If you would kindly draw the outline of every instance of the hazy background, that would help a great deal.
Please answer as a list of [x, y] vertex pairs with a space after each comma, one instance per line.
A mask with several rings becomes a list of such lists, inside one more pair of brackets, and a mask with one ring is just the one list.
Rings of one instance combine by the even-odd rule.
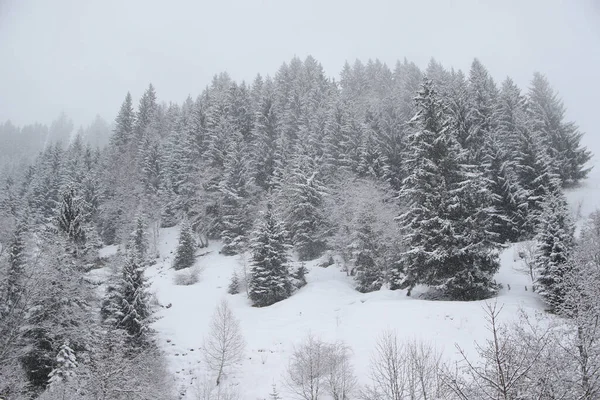
[[235, 79], [251, 81], [257, 73], [273, 75], [280, 65], [295, 55], [303, 58], [310, 54], [320, 61], [329, 75], [337, 77], [345, 60], [379, 58], [393, 68], [395, 60], [406, 57], [424, 68], [432, 56], [447, 66], [468, 70], [473, 57], [478, 57], [499, 82], [509, 74], [524, 90], [535, 70], [545, 73], [568, 107], [569, 114], [587, 134], [585, 142], [599, 154], [600, 105], [600, 0], [513, 0], [368, 1], [266, 0], [206, 1], [93, 0], [0, 0], [0, 121], [11, 119], [16, 125], [38, 121], [49, 124], [63, 110], [78, 124], [88, 124], [97, 113], [111, 122], [128, 90], [136, 99], [152, 81], [161, 100], [183, 101], [189, 93], [195, 98], [217, 72], [226, 71]]

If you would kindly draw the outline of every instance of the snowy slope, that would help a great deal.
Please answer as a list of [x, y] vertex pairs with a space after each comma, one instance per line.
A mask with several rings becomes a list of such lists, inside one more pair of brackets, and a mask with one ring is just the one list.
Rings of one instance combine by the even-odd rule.
[[[208, 248], [201, 251], [195, 265], [201, 272], [199, 282], [189, 286], [174, 285], [175, 272], [171, 267], [178, 238], [178, 227], [161, 230], [158, 262], [146, 270], [152, 290], [161, 306], [154, 327], [158, 332], [160, 346], [164, 349], [179, 390], [186, 399], [195, 399], [197, 382], [207, 379], [201, 348], [214, 309], [222, 298], [227, 298], [231, 308], [240, 322], [247, 345], [243, 361], [226, 376], [224, 384], [238, 389], [242, 399], [266, 399], [274, 382], [285, 399], [289, 398], [281, 381], [294, 345], [301, 341], [310, 333], [326, 341], [343, 340], [353, 349], [353, 363], [361, 384], [368, 383], [369, 360], [378, 335], [386, 329], [395, 329], [400, 337], [408, 340], [416, 338], [433, 343], [442, 351], [447, 359], [458, 359], [455, 343], [474, 356], [474, 341], [483, 342], [487, 336], [484, 320], [483, 302], [456, 302], [428, 301], [406, 296], [405, 291], [382, 290], [374, 293], [362, 294], [354, 290], [352, 280], [335, 266], [323, 268], [309, 262], [308, 285], [286, 300], [266, 308], [252, 308], [245, 294], [229, 295], [227, 289], [233, 271], [240, 268], [243, 262], [240, 256], [225, 257], [219, 254], [220, 244], [213, 242]], [[531, 280], [518, 253], [527, 248], [527, 242], [510, 246], [501, 253], [501, 268], [495, 279], [504, 286], [496, 301], [505, 307], [500, 318], [508, 320], [516, 317], [520, 309], [531, 314], [544, 309], [544, 305], [531, 290]], [[600, 206], [600, 172], [592, 171], [590, 178], [579, 187], [568, 191], [567, 195], [574, 214], [585, 216]], [[95, 270], [95, 278], [102, 280], [109, 275], [107, 271]], [[103, 257], [116, 253], [115, 246], [102, 250]]]
[[[154, 290], [161, 305], [172, 307], [162, 309], [154, 326], [161, 336], [160, 340], [182, 392], [187, 390], [187, 399], [194, 398], [194, 379], [203, 379], [205, 372], [200, 348], [215, 306], [223, 297], [227, 298], [241, 325], [247, 343], [246, 354], [241, 365], [227, 377], [226, 383], [240, 388], [243, 399], [262, 399], [267, 397], [274, 381], [283, 392], [280, 382], [294, 344], [299, 342], [309, 333], [328, 341], [342, 340], [353, 348], [353, 362], [361, 383], [366, 383], [370, 355], [378, 335], [385, 329], [395, 329], [401, 337], [408, 339], [417, 338], [434, 343], [451, 359], [456, 357], [455, 342], [472, 354], [474, 340], [484, 341], [486, 332], [483, 322], [482, 302], [434, 302], [407, 297], [404, 291], [382, 290], [374, 293], [362, 294], [355, 291], [351, 280], [334, 266], [324, 268], [309, 263], [308, 285], [286, 300], [269, 307], [259, 309], [251, 307], [245, 294], [228, 295], [226, 291], [231, 275], [241, 261], [240, 256], [226, 257], [218, 254], [219, 244], [215, 242], [206, 250], [210, 253], [198, 258], [196, 265], [202, 269], [199, 282], [190, 286], [175, 286], [173, 282], [174, 271], [170, 268], [177, 241], [177, 228], [162, 230], [160, 241], [160, 262], [147, 271]], [[524, 288], [532, 284], [527, 275], [518, 271], [520, 261], [514, 261], [516, 251], [512, 246], [502, 253], [502, 268], [498, 275], [498, 282], [511, 285], [511, 290], [504, 289], [497, 300], [505, 306], [503, 317], [508, 318], [515, 316], [520, 308], [531, 311], [542, 309], [542, 304], [530, 290]]]

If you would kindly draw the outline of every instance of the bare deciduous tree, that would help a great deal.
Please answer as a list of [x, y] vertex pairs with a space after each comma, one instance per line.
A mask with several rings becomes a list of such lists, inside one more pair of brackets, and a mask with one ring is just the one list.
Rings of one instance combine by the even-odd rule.
[[392, 331], [385, 331], [378, 339], [371, 363], [371, 375], [372, 385], [364, 388], [361, 396], [366, 400], [377, 400], [381, 399], [392, 400], [418, 400], [441, 399], [448, 398], [440, 374], [442, 362], [440, 353], [432, 346], [423, 342], [413, 341], [405, 343], [399, 342], [396, 333]]
[[336, 342], [328, 346], [327, 357], [327, 368], [325, 378], [325, 385], [328, 392], [334, 400], [346, 400], [350, 399], [356, 388], [357, 382], [350, 360], [351, 352], [350, 348], [343, 342]]
[[328, 347], [327, 344], [316, 338], [311, 335], [309, 335], [302, 344], [296, 347], [292, 355], [285, 379], [285, 384], [289, 391], [298, 398], [306, 400], [317, 400], [322, 391], [327, 370]]
[[203, 348], [205, 360], [212, 371], [216, 373], [216, 386], [220, 384], [224, 369], [240, 361], [243, 356], [245, 347], [245, 343], [240, 329], [239, 322], [235, 317], [230, 309], [226, 300], [223, 300], [217, 307], [211, 322], [209, 336], [205, 339]]
[[[475, 363], [468, 358], [465, 352], [460, 346], [456, 346], [462, 358], [462, 368], [451, 373], [447, 368], [444, 374], [444, 382], [448, 387], [459, 399], [466, 400], [474, 399], [505, 400], [512, 400], [521, 399], [522, 393], [527, 392], [532, 393], [540, 382], [536, 379], [532, 379], [532, 371], [540, 365], [540, 361], [549, 343], [548, 331], [540, 332], [538, 326], [528, 325], [536, 331], [532, 335], [528, 335], [525, 329], [511, 329], [507, 326], [499, 323], [498, 317], [502, 310], [496, 303], [487, 303], [485, 307], [487, 327], [490, 332], [491, 336], [483, 345], [476, 344], [476, 348], [480, 358], [479, 362]], [[520, 320], [524, 325], [529, 323], [525, 316]]]

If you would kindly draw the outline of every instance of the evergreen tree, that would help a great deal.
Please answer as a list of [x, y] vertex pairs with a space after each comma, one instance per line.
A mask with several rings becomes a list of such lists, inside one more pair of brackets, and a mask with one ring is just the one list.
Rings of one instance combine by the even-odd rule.
[[351, 260], [354, 264], [355, 276], [357, 283], [357, 291], [364, 293], [379, 290], [383, 283], [383, 272], [382, 265], [379, 265], [381, 256], [378, 246], [378, 236], [374, 231], [375, 216], [372, 214], [372, 210], [364, 210], [360, 213], [350, 246]]
[[65, 384], [72, 380], [75, 376], [75, 370], [78, 366], [77, 360], [74, 351], [69, 346], [67, 342], [60, 346], [60, 350], [56, 357], [56, 366], [49, 375], [48, 387], [52, 391], [58, 388], [61, 384]]
[[130, 93], [128, 92], [115, 121], [115, 126], [111, 140], [113, 145], [120, 147], [127, 145], [132, 139], [135, 120], [135, 115], [133, 109], [132, 98]]
[[476, 165], [481, 165], [484, 155], [484, 145], [491, 137], [495, 135], [497, 128], [497, 104], [498, 92], [494, 82], [485, 68], [477, 58], [472, 63], [470, 72], [467, 92], [468, 96], [468, 109], [467, 118], [469, 121], [468, 135], [465, 139], [465, 143], [461, 143], [464, 148], [468, 150], [469, 158], [469, 162]]
[[141, 262], [133, 252], [130, 252], [125, 261], [123, 268], [121, 280], [118, 286], [118, 298], [119, 303], [116, 315], [116, 326], [126, 331], [131, 342], [135, 346], [147, 344], [151, 311], [149, 303], [149, 296], [147, 290], [148, 285], [144, 276], [144, 269]]
[[563, 184], [573, 184], [586, 177], [591, 168], [585, 168], [585, 164], [591, 159], [591, 153], [585, 148], [580, 145], [581, 134], [575, 124], [571, 122], [565, 122], [564, 118], [566, 110], [562, 102], [550, 86], [546, 78], [541, 73], [535, 73], [532, 81], [528, 97], [528, 117], [530, 128], [541, 137], [545, 144], [549, 156], [553, 163], [554, 170], [560, 177]]
[[196, 245], [191, 227], [188, 221], [184, 220], [181, 226], [181, 229], [179, 237], [179, 242], [173, 264], [173, 268], [176, 270], [187, 268], [192, 266], [195, 260]]
[[134, 232], [133, 232], [131, 244], [133, 252], [138, 259], [142, 261], [146, 260], [148, 248], [148, 243], [146, 229], [146, 225], [142, 216], [138, 216], [136, 219], [136, 223]]
[[539, 293], [544, 297], [552, 309], [556, 309], [563, 303], [565, 294], [568, 289], [564, 284], [564, 279], [571, 269], [570, 257], [574, 242], [574, 227], [569, 215], [569, 210], [565, 197], [560, 193], [548, 195], [544, 200], [537, 230], [536, 240], [538, 244], [534, 262], [538, 275], [536, 281]]
[[527, 205], [527, 217], [522, 230], [527, 235], [531, 236], [534, 232], [540, 220], [540, 216], [543, 200], [548, 196], [560, 191], [561, 184], [559, 176], [553, 171], [552, 162], [549, 158], [539, 137], [526, 127], [519, 129], [519, 135], [517, 139], [517, 156], [513, 167], [522, 191], [519, 195]]
[[84, 245], [86, 240], [84, 225], [84, 208], [82, 200], [77, 194], [75, 188], [69, 185], [64, 191], [62, 195], [62, 200], [59, 211], [58, 220], [58, 226], [60, 231], [64, 232], [73, 243], [78, 246]]
[[287, 256], [286, 233], [282, 223], [278, 220], [269, 204], [262, 220], [253, 234], [251, 245], [252, 252], [251, 273], [249, 284], [249, 296], [254, 306], [261, 307], [268, 306], [289, 297], [292, 290]]
[[146, 134], [146, 130], [154, 120], [155, 114], [157, 112], [156, 93], [152, 84], [149, 84], [148, 88], [141, 97], [136, 115], [134, 127], [134, 131], [138, 139], [142, 139]]
[[219, 186], [220, 191], [222, 195], [221, 216], [221, 239], [225, 242], [221, 252], [226, 255], [231, 255], [239, 253], [243, 249], [250, 223], [248, 218], [250, 195], [250, 179], [248, 169], [247, 153], [243, 144], [241, 135], [236, 135], [232, 140], [225, 164], [225, 176]]
[[25, 248], [26, 244], [25, 239], [25, 235], [27, 231], [27, 227], [25, 221], [21, 221], [17, 226], [8, 248], [8, 268], [5, 285], [2, 295], [3, 303], [0, 309], [0, 316], [7, 316], [20, 302], [25, 290], [24, 284], [26, 259]]
[[519, 185], [518, 180], [512, 170], [506, 154], [494, 138], [489, 138], [485, 145], [484, 151], [483, 166], [484, 171], [492, 197], [492, 205], [494, 210], [491, 215], [492, 229], [498, 236], [498, 241], [502, 243], [507, 241], [512, 242], [518, 241], [524, 233], [524, 229], [527, 221], [527, 203], [523, 196], [523, 190]]
[[322, 208], [325, 189], [320, 179], [317, 167], [311, 163], [310, 157], [299, 156], [299, 164], [294, 170], [291, 185], [290, 213], [288, 219], [289, 230], [293, 244], [301, 261], [311, 260], [319, 256], [323, 251], [325, 247], [323, 232], [325, 225], [325, 220]]
[[257, 185], [265, 190], [272, 189], [274, 185], [273, 179], [276, 167], [275, 163], [277, 139], [278, 135], [278, 116], [275, 103], [274, 83], [268, 78], [263, 86], [262, 95], [258, 104], [258, 108], [255, 114], [254, 130], [252, 134], [255, 139], [253, 146], [252, 172]]
[[494, 291], [492, 281], [493, 275], [498, 269], [497, 253], [487, 233], [489, 225], [489, 202], [490, 195], [482, 178], [473, 167], [463, 164], [465, 156], [455, 137], [453, 121], [430, 80], [426, 79], [416, 99], [418, 112], [412, 121], [414, 131], [409, 137], [409, 150], [407, 162], [407, 171], [412, 171], [404, 181], [400, 194], [409, 209], [399, 217], [405, 233], [404, 242], [407, 250], [403, 253], [401, 265], [405, 268], [403, 282], [391, 282], [393, 287], [412, 287], [419, 283], [427, 284], [441, 290], [447, 295], [455, 299], [475, 299], [489, 297]]

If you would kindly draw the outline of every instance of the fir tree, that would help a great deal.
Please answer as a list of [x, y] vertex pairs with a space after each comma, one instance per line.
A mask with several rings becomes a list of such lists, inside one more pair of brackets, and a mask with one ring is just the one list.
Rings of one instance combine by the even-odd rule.
[[123, 268], [121, 280], [118, 286], [118, 299], [119, 303], [116, 315], [116, 326], [126, 331], [130, 340], [133, 345], [144, 345], [148, 341], [149, 322], [149, 318], [151, 314], [146, 280], [144, 277], [144, 270], [140, 261], [132, 251], [125, 261]]
[[288, 218], [288, 223], [292, 241], [301, 261], [311, 260], [319, 256], [325, 248], [325, 243], [323, 239], [323, 231], [325, 224], [325, 219], [323, 215], [322, 205], [325, 189], [321, 182], [318, 171], [315, 166], [311, 166], [307, 164], [296, 168], [294, 172], [294, 179], [291, 185], [290, 214]]
[[564, 196], [560, 193], [548, 195], [544, 200], [537, 230], [536, 240], [538, 244], [534, 262], [538, 275], [536, 281], [539, 293], [544, 297], [552, 309], [556, 309], [563, 303], [565, 294], [568, 289], [564, 284], [564, 279], [571, 269], [570, 257], [574, 242], [574, 227], [569, 215], [569, 210]]
[[72, 380], [75, 376], [75, 370], [78, 366], [77, 360], [74, 351], [69, 346], [68, 342], [65, 342], [60, 348], [60, 350], [56, 357], [56, 365], [49, 375], [48, 386], [51, 391], [57, 389], [61, 384], [65, 384]]
[[64, 232], [77, 246], [85, 244], [86, 239], [84, 225], [84, 208], [82, 200], [77, 194], [73, 186], [69, 186], [64, 191], [62, 195], [62, 201], [60, 207], [58, 218], [58, 226], [61, 232]]
[[11, 241], [8, 247], [8, 268], [5, 287], [2, 287], [2, 295], [3, 303], [0, 309], [0, 318], [9, 315], [12, 311], [20, 302], [25, 289], [24, 285], [26, 257], [25, 250], [26, 243], [25, 236], [27, 229], [25, 221], [21, 221], [16, 228]]
[[271, 206], [269, 205], [258, 228], [254, 231], [251, 246], [252, 250], [251, 273], [249, 284], [249, 296], [254, 306], [261, 307], [268, 306], [289, 297], [291, 293], [291, 286], [286, 243], [286, 233], [282, 224], [274, 214]]
[[135, 120], [134, 131], [138, 139], [142, 139], [146, 134], [146, 130], [153, 121], [154, 118], [157, 111], [156, 94], [155, 90], [152, 84], [150, 84], [140, 99], [139, 105]]
[[511, 164], [506, 154], [494, 138], [489, 138], [484, 146], [483, 168], [492, 197], [492, 205], [495, 209], [491, 215], [492, 229], [498, 236], [497, 238], [499, 242], [503, 243], [507, 241], [512, 242], [518, 241], [523, 235], [527, 219], [527, 203], [525, 198], [523, 198], [523, 191], [519, 184], [518, 179], [512, 171]]
[[412, 288], [415, 284], [424, 283], [439, 289], [454, 299], [475, 299], [487, 297], [494, 293], [492, 278], [498, 267], [497, 254], [487, 232], [489, 225], [489, 204], [490, 196], [483, 179], [474, 167], [463, 164], [465, 156], [455, 137], [453, 122], [430, 81], [426, 78], [416, 100], [418, 112], [412, 121], [414, 131], [409, 137], [409, 157], [407, 161], [407, 171], [412, 171], [402, 184], [401, 198], [406, 201], [408, 210], [398, 218], [405, 232], [404, 243], [408, 250], [403, 253], [402, 262], [406, 275], [403, 282], [392, 282], [392, 286]]
[[519, 195], [527, 205], [527, 216], [522, 230], [527, 235], [531, 236], [534, 232], [540, 220], [540, 216], [543, 201], [547, 196], [560, 191], [561, 184], [559, 176], [553, 171], [552, 162], [549, 158], [539, 137], [526, 127], [522, 127], [518, 132], [517, 143], [517, 154], [513, 167], [522, 191]]
[[225, 165], [225, 177], [221, 182], [219, 188], [223, 197], [221, 209], [221, 237], [224, 243], [221, 252], [226, 255], [231, 255], [239, 253], [243, 248], [249, 228], [248, 211], [250, 191], [250, 179], [248, 171], [248, 164], [241, 136], [237, 134], [232, 140], [231, 147]]
[[177, 270], [187, 268], [192, 266], [195, 260], [196, 244], [193, 235], [191, 227], [188, 221], [184, 220], [181, 226], [181, 229], [179, 237], [179, 242], [173, 264], [173, 268]]
[[144, 220], [142, 216], [138, 216], [136, 219], [135, 229], [132, 235], [131, 245], [133, 252], [139, 260], [144, 261], [146, 260], [148, 248], [148, 242], [146, 230], [146, 226]]
[[130, 93], [128, 92], [115, 121], [115, 127], [111, 141], [115, 146], [120, 147], [127, 145], [132, 139], [135, 120], [135, 115], [133, 109], [132, 98]]
[[237, 272], [234, 271], [233, 275], [232, 275], [230, 283], [228, 287], [228, 293], [233, 295], [234, 294], [238, 294], [240, 290], [240, 285], [239, 278]]
[[383, 274], [382, 267], [379, 263], [379, 250], [377, 244], [377, 236], [373, 229], [374, 221], [374, 217], [369, 210], [364, 210], [359, 216], [356, 229], [353, 240], [350, 246], [351, 258], [355, 268], [355, 278], [357, 282], [357, 290], [363, 293], [375, 291], [380, 289], [383, 283]]
[[585, 164], [591, 159], [591, 153], [585, 148], [580, 145], [581, 134], [573, 122], [564, 122], [565, 108], [562, 102], [550, 86], [546, 78], [541, 73], [535, 73], [532, 81], [528, 99], [528, 117], [530, 129], [541, 137], [545, 144], [549, 157], [553, 161], [554, 170], [560, 177], [563, 184], [573, 184], [586, 177], [591, 168], [585, 168]]
[[264, 84], [262, 96], [258, 104], [258, 108], [255, 114], [254, 130], [252, 135], [256, 139], [253, 143], [253, 150], [252, 171], [256, 184], [265, 190], [272, 189], [274, 185], [273, 179], [275, 172], [275, 168], [276, 146], [278, 134], [278, 117], [275, 105], [273, 82], [269, 79]]

